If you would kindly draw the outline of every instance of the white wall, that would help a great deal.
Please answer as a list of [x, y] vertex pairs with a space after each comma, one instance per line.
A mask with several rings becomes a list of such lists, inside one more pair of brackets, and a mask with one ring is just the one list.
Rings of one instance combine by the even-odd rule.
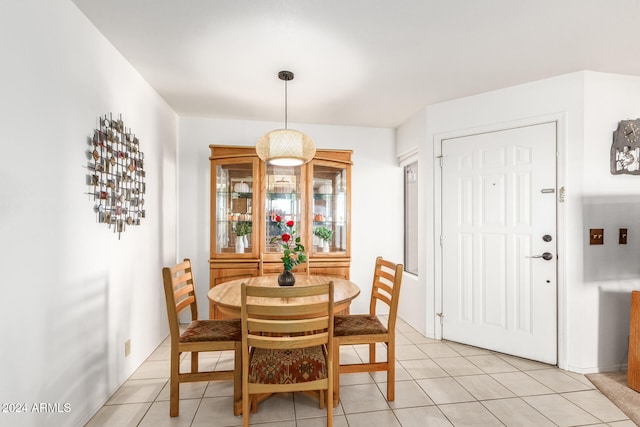
[[[367, 312], [375, 257], [381, 255], [397, 262], [402, 262], [403, 250], [403, 213], [402, 198], [403, 174], [395, 159], [394, 133], [393, 129], [300, 124], [290, 123], [289, 127], [305, 132], [313, 139], [318, 148], [353, 149], [352, 188], [352, 245], [351, 280], [361, 287], [361, 294], [352, 305], [352, 312], [357, 313]], [[179, 240], [179, 257], [191, 258], [198, 287], [199, 313], [208, 313], [208, 301], [206, 297], [209, 280], [209, 181], [209, 144], [226, 145], [253, 146], [259, 137], [270, 130], [282, 127], [282, 123], [184, 117], [180, 117], [179, 134], [180, 205]]]
[[[609, 155], [612, 142], [612, 134], [620, 120], [640, 118], [640, 78], [636, 77], [596, 73], [585, 73], [585, 102], [582, 211], [583, 227], [582, 239], [574, 242], [582, 250], [581, 271], [576, 271], [576, 281], [573, 285], [572, 318], [572, 329], [578, 332], [571, 340], [576, 351], [577, 367], [588, 370], [614, 370], [627, 363], [630, 301], [630, 290], [640, 289], [640, 176], [609, 174]], [[603, 246], [586, 245], [589, 228], [605, 228], [605, 237]], [[618, 228], [627, 228], [629, 233], [628, 245], [618, 245]]]
[[[566, 188], [566, 202], [559, 204], [558, 219], [561, 233], [558, 237], [559, 265], [559, 366], [567, 369], [584, 373], [618, 368], [625, 360], [628, 326], [628, 292], [639, 284], [640, 271], [636, 257], [640, 239], [630, 240], [626, 247], [617, 246], [617, 228], [629, 228], [630, 238], [640, 233], [639, 221], [634, 213], [640, 213], [640, 196], [637, 183], [638, 177], [609, 175], [609, 150], [618, 120], [640, 116], [637, 102], [640, 86], [640, 78], [588, 72], [578, 72], [430, 106], [398, 129], [398, 152], [409, 149], [416, 134], [405, 129], [417, 129], [414, 120], [426, 120], [427, 135], [420, 147], [421, 159], [425, 159], [425, 173], [421, 173], [422, 194], [426, 200], [424, 214], [427, 230], [423, 253], [427, 254], [433, 246], [435, 257], [426, 256], [426, 272], [435, 271], [435, 277], [421, 275], [427, 286], [426, 316], [427, 332], [434, 330], [437, 337], [440, 329], [435, 315], [440, 309], [441, 288], [439, 283], [440, 259], [435, 236], [439, 235], [439, 171], [436, 160], [439, 150], [437, 142], [444, 137], [463, 135], [482, 130], [493, 130], [519, 124], [558, 120], [559, 157], [558, 186]], [[589, 227], [604, 228], [607, 238], [603, 247], [591, 247], [584, 244]]]
[[[2, 289], [0, 316], [3, 343], [0, 352], [0, 402], [7, 403], [46, 403], [70, 404], [68, 413], [0, 414], [0, 424], [15, 426], [75, 426], [84, 424], [128, 376], [142, 363], [168, 333], [160, 267], [176, 260], [176, 174], [177, 116], [78, 10], [70, 0], [33, 0], [26, 2], [3, 2], [0, 6], [0, 52], [3, 58], [0, 74], [0, 116], [2, 164], [0, 168], [0, 218]], [[88, 141], [100, 115], [119, 112], [139, 138], [145, 155], [147, 219], [123, 233], [121, 240], [103, 224], [97, 224], [86, 184]], [[131, 356], [124, 358], [124, 341], [131, 338]]]
[[433, 267], [427, 264], [427, 260], [433, 258], [433, 245], [426, 244], [426, 242], [433, 242], [433, 227], [428, 225], [433, 223], [432, 212], [427, 211], [425, 207], [425, 201], [432, 198], [432, 187], [425, 186], [425, 175], [434, 173], [432, 168], [428, 167], [431, 163], [431, 151], [425, 150], [425, 143], [427, 136], [427, 127], [426, 112], [421, 111], [396, 130], [396, 152], [401, 164], [408, 163], [418, 159], [418, 276], [404, 272], [403, 277], [398, 312], [398, 316], [422, 333], [431, 338], [435, 338], [434, 323], [428, 320], [425, 305], [433, 305], [433, 293], [427, 295], [427, 283], [429, 279], [433, 282]]

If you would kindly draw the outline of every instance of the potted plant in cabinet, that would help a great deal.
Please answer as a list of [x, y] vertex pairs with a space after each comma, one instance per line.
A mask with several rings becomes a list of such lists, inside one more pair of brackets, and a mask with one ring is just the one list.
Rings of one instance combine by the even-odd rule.
[[236, 239], [235, 249], [236, 253], [243, 253], [248, 246], [248, 242], [247, 235], [252, 232], [251, 223], [249, 222], [238, 222], [235, 227]]
[[329, 229], [323, 226], [319, 226], [314, 229], [313, 234], [320, 239], [321, 243], [321, 252], [329, 252], [329, 242], [332, 236], [333, 232]]

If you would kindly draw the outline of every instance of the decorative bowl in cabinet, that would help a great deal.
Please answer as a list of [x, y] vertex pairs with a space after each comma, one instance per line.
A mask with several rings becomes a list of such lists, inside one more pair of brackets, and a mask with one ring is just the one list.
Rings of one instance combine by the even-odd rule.
[[321, 194], [332, 194], [332, 186], [329, 184], [323, 184], [318, 187], [318, 193]]
[[235, 192], [240, 193], [246, 193], [250, 192], [250, 188], [248, 184], [242, 181], [240, 182], [235, 184], [234, 189]]

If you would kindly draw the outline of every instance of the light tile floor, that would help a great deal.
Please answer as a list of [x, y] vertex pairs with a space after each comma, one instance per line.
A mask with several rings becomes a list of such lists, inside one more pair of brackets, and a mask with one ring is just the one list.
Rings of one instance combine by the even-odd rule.
[[[636, 425], [604, 396], [583, 376], [543, 364], [457, 343], [427, 339], [399, 319], [397, 329], [397, 365], [396, 398], [392, 403], [386, 400], [386, 373], [341, 375], [341, 401], [334, 413], [334, 427], [448, 426], [602, 426], [629, 427]], [[242, 416], [234, 417], [232, 411], [232, 381], [224, 381], [183, 384], [181, 388], [180, 417], [169, 418], [169, 343], [168, 338], [123, 385], [95, 415], [86, 426], [152, 426], [209, 427], [242, 425]], [[313, 427], [326, 425], [326, 411], [306, 395], [289, 393], [275, 396], [261, 403], [256, 414], [251, 413], [251, 425], [294, 427]], [[231, 352], [201, 354], [201, 366], [205, 368], [230, 369], [234, 360]], [[343, 346], [341, 350], [341, 361], [367, 359], [367, 346]], [[182, 369], [189, 370], [189, 358], [185, 355]]]

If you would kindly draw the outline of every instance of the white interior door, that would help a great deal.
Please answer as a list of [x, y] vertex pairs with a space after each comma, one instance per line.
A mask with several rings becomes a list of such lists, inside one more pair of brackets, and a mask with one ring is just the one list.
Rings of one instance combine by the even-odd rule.
[[442, 144], [442, 299], [442, 337], [446, 339], [552, 364], [557, 364], [557, 337], [556, 184], [556, 123], [541, 124], [444, 140]]

